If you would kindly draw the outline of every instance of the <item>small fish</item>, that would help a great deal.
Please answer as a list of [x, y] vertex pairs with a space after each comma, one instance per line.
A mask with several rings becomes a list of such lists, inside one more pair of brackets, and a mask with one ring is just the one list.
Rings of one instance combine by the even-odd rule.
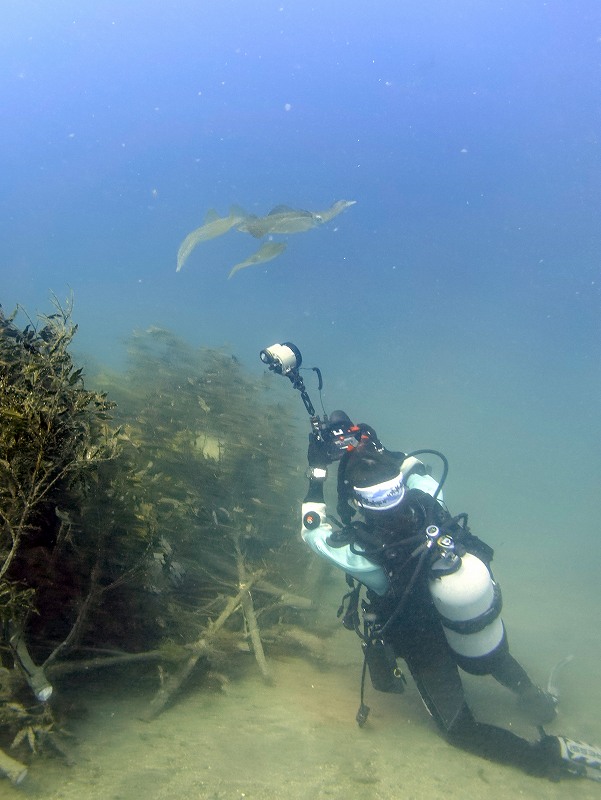
[[248, 266], [254, 265], [272, 260], [282, 253], [286, 248], [286, 243], [274, 242], [269, 241], [265, 243], [252, 255], [244, 261], [234, 266], [228, 275], [228, 279], [232, 277], [237, 271]]
[[187, 235], [178, 250], [176, 271], [179, 272], [195, 247], [200, 243], [223, 235], [233, 228], [241, 223], [245, 217], [244, 211], [234, 205], [230, 210], [228, 217], [219, 217], [217, 213], [214, 209], [209, 210], [206, 215], [204, 224]]

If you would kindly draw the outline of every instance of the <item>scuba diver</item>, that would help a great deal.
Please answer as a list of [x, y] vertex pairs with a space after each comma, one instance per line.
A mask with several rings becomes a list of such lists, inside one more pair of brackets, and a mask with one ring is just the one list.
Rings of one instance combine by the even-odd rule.
[[[354, 424], [343, 410], [318, 418], [298, 371], [302, 359], [296, 346], [286, 343], [262, 350], [261, 359], [274, 371], [287, 377], [299, 391], [311, 419], [308, 453], [308, 490], [302, 505], [302, 539], [313, 551], [345, 572], [349, 589], [338, 612], [345, 626], [359, 634], [364, 657], [358, 724], [364, 726], [370, 709], [364, 704], [364, 683], [367, 672], [376, 691], [402, 693], [406, 680], [396, 661], [403, 658], [429, 713], [450, 744], [490, 760], [519, 767], [530, 774], [557, 780], [565, 776], [584, 776], [601, 782], [601, 749], [561, 736], [548, 735], [542, 727], [556, 717], [557, 697], [535, 685], [509, 651], [506, 630], [501, 618], [501, 593], [490, 568], [494, 550], [470, 532], [465, 512], [453, 517], [444, 503], [442, 489], [448, 470], [447, 459], [436, 450], [423, 450], [408, 454], [386, 450], [369, 424]], [[516, 695], [519, 704], [538, 728], [539, 740], [532, 742], [498, 726], [477, 722], [466, 702], [459, 668], [474, 675], [490, 675]], [[337, 520], [327, 513], [323, 488], [331, 465], [337, 462]], [[434, 454], [444, 463], [441, 480], [435, 481], [417, 455]]]

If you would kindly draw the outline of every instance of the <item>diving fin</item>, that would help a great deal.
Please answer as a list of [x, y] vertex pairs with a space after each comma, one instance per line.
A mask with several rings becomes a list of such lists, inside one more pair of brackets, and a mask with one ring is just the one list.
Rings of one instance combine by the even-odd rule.
[[556, 738], [559, 743], [562, 761], [564, 762], [563, 769], [577, 776], [586, 777], [596, 781], [601, 781], [601, 749], [580, 741], [572, 740], [566, 737], [558, 736]]
[[555, 697], [559, 700], [559, 691], [557, 679], [559, 672], [574, 659], [574, 655], [568, 655], [553, 667], [549, 676], [547, 687], [547, 692]]

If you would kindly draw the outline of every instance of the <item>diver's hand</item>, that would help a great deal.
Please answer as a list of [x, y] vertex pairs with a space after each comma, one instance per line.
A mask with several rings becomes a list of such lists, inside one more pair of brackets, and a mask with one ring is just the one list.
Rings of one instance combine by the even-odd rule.
[[313, 468], [326, 469], [331, 462], [326, 443], [315, 434], [311, 433], [309, 436], [309, 441], [307, 457], [309, 468]]

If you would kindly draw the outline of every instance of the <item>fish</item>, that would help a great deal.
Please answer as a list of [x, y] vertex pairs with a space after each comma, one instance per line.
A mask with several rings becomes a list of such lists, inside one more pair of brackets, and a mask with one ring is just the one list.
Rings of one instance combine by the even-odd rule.
[[237, 230], [251, 234], [254, 238], [260, 238], [269, 234], [288, 234], [308, 231], [320, 223], [311, 211], [299, 210], [283, 205], [275, 206], [265, 217], [259, 217], [255, 215], [248, 215], [241, 224], [237, 226]]
[[228, 279], [232, 277], [237, 271], [246, 267], [269, 261], [275, 258], [283, 252], [287, 246], [285, 242], [276, 242], [268, 241], [262, 245], [257, 251], [245, 260], [235, 265], [228, 275]]
[[[308, 231], [330, 221], [357, 201], [339, 200], [326, 210], [318, 212], [292, 208], [286, 205], [277, 205], [267, 215], [262, 217], [252, 214], [247, 214], [241, 206], [231, 205], [228, 217], [220, 217], [213, 208], [208, 211], [203, 225], [188, 234], [178, 250], [176, 272], [180, 271], [193, 250], [200, 243], [223, 235], [233, 228], [259, 239], [272, 234], [290, 234]], [[286, 244], [267, 242], [259, 250], [244, 261], [234, 266], [230, 272], [229, 277], [242, 268], [272, 260], [284, 251]]]
[[275, 207], [264, 217], [259, 217], [255, 215], [247, 215], [240, 224], [235, 227], [239, 231], [246, 232], [258, 239], [269, 234], [288, 234], [305, 232], [326, 223], [357, 201], [351, 201], [341, 200], [336, 202], [329, 208], [321, 212], [314, 212], [301, 209], [294, 209], [285, 205], [279, 205]]
[[187, 235], [183, 241], [178, 251], [176, 272], [179, 272], [194, 249], [200, 243], [223, 235], [242, 222], [246, 215], [243, 209], [236, 206], [231, 206], [228, 217], [220, 217], [214, 209], [210, 209], [207, 213], [205, 219], [204, 224]]

